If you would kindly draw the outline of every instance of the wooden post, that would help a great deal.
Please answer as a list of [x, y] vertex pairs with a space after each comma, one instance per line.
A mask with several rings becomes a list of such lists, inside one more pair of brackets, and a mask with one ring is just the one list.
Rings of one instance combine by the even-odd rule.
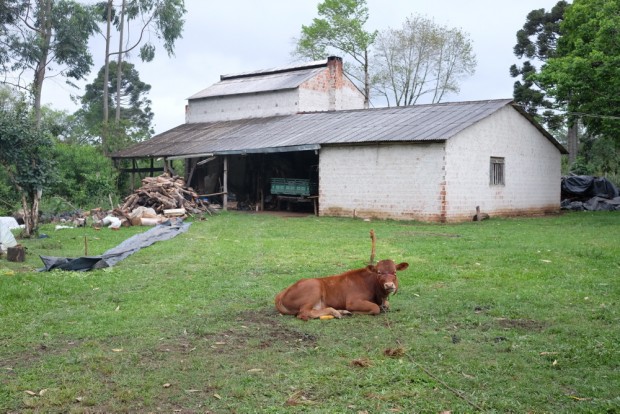
[[191, 181], [193, 177], [195, 170], [198, 164], [197, 165], [197, 160], [194, 160], [190, 158], [186, 162], [190, 163], [194, 163], [193, 164], [189, 173], [186, 181], [186, 185], [189, 187], [191, 187]]
[[373, 229], [370, 230], [371, 246], [371, 254], [369, 264], [374, 266], [375, 262], [376, 244], [376, 238], [375, 233]]
[[131, 189], [132, 193], [133, 193], [135, 189], [135, 184], [134, 186], [135, 180], [135, 170], [137, 169], [136, 160], [135, 158], [132, 158], [132, 162], [131, 181]]
[[227, 211], [228, 195], [228, 189], [227, 185], [228, 175], [228, 156], [224, 156], [223, 163], [223, 186], [222, 190], [224, 194], [223, 195], [223, 205], [222, 207], [224, 211]]

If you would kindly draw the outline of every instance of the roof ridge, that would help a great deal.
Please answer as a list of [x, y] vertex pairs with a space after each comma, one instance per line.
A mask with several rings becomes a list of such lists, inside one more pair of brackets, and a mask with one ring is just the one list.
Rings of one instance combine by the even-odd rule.
[[233, 74], [220, 75], [220, 81], [235, 79], [252, 77], [291, 72], [300, 70], [311, 69], [315, 68], [326, 67], [329, 59], [322, 59], [324, 60], [319, 60], [302, 64], [287, 66], [244, 72]]

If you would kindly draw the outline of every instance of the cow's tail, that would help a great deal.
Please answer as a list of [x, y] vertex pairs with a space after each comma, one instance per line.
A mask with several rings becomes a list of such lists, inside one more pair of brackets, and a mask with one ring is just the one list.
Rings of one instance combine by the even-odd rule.
[[275, 296], [275, 306], [279, 313], [286, 315], [295, 314], [290, 311], [283, 305], [282, 300], [284, 296], [287, 291], [287, 289], [285, 289]]

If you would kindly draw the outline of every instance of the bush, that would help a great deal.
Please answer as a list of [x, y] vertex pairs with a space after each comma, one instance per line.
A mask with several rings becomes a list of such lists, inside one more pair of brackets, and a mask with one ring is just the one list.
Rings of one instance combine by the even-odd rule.
[[77, 207], [84, 208], [98, 206], [104, 203], [109, 204], [109, 196], [116, 193], [116, 183], [118, 174], [110, 159], [101, 154], [97, 148], [87, 145], [56, 143], [54, 154], [57, 164], [60, 180], [51, 190], [51, 195], [62, 198]]

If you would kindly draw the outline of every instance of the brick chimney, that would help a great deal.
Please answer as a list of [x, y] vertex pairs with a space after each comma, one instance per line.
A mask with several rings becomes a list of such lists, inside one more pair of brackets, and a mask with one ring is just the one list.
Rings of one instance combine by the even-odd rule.
[[329, 101], [328, 110], [331, 111], [336, 110], [336, 105], [337, 91], [342, 88], [343, 82], [343, 65], [342, 58], [335, 56], [330, 56], [327, 60], [327, 66], [329, 70], [329, 79], [330, 84], [329, 91]]

